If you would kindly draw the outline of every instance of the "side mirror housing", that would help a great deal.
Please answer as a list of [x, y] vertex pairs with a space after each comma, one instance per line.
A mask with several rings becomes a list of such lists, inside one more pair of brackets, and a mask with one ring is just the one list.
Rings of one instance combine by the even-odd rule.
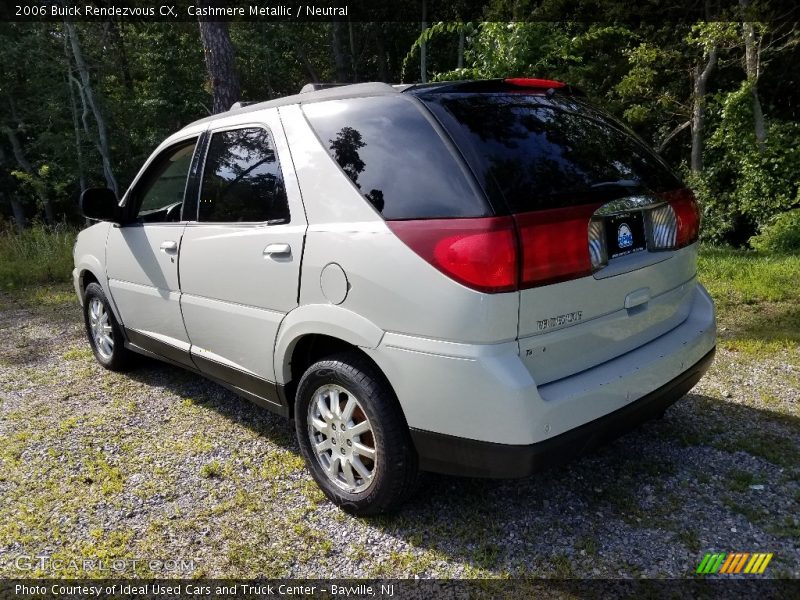
[[81, 193], [80, 204], [80, 208], [82, 213], [87, 219], [101, 221], [120, 222], [120, 211], [116, 195], [111, 189], [105, 188], [90, 188]]

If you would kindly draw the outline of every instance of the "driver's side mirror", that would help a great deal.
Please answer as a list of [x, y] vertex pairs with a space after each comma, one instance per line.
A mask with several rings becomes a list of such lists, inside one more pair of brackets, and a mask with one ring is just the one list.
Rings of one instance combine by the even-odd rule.
[[121, 212], [118, 204], [118, 200], [115, 192], [107, 188], [91, 188], [86, 190], [81, 194], [80, 203], [80, 208], [82, 213], [87, 219], [120, 223]]

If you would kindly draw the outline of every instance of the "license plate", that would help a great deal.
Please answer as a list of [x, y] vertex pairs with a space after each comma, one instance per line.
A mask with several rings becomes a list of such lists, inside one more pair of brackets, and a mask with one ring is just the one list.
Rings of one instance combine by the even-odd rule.
[[609, 259], [615, 258], [642, 251], [646, 249], [646, 241], [643, 215], [641, 211], [630, 212], [612, 215], [605, 218], [605, 225], [607, 249]]

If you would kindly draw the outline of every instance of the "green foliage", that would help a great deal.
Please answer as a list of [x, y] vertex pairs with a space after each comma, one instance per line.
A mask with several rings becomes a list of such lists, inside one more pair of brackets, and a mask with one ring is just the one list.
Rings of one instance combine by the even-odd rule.
[[763, 227], [760, 233], [750, 239], [750, 245], [760, 252], [795, 252], [800, 251], [800, 209], [796, 209], [773, 217], [771, 221]]
[[[767, 226], [775, 215], [800, 206], [800, 120], [796, 81], [792, 77], [800, 57], [800, 32], [788, 22], [763, 20], [752, 24], [760, 57], [758, 80], [745, 81], [743, 28], [735, 16], [697, 23], [638, 21], [626, 12], [648, 14], [655, 2], [619, 7], [619, 18], [590, 19], [598, 10], [595, 0], [515, 2], [513, 8], [495, 0], [485, 6], [484, 22], [458, 22], [459, 3], [452, 4], [452, 20], [433, 23], [420, 34], [419, 23], [288, 23], [231, 23], [230, 30], [244, 100], [261, 100], [294, 93], [308, 81], [414, 81], [419, 76], [414, 64], [424, 41], [431, 80], [527, 76], [562, 80], [584, 90], [594, 102], [627, 121], [645, 141], [661, 149], [666, 161], [686, 174], [690, 153], [694, 78], [713, 50], [719, 54], [705, 96], [703, 171], [688, 178], [702, 203], [705, 241], [742, 243]], [[0, 216], [7, 218], [21, 205], [29, 220], [42, 219], [46, 200], [58, 218], [78, 223], [77, 200], [82, 187], [106, 184], [99, 153], [97, 126], [74, 81], [77, 75], [61, 23], [0, 23]], [[112, 170], [123, 189], [164, 136], [209, 113], [211, 85], [207, 77], [197, 23], [141, 23], [111, 21], [75, 24], [98, 106], [107, 124]], [[757, 84], [768, 135], [763, 146], [755, 142], [752, 94]], [[19, 160], [11, 138], [17, 139], [25, 160]], [[538, 19], [524, 18], [533, 11]], [[609, 7], [605, 16], [617, 14]]]
[[72, 250], [77, 232], [74, 228], [62, 224], [52, 229], [39, 224], [20, 232], [0, 223], [0, 288], [5, 289], [16, 288], [36, 284], [66, 281], [70, 279], [73, 266]]
[[706, 168], [695, 183], [699, 198], [703, 204], [705, 217], [704, 234], [706, 240], [720, 242], [733, 229], [739, 219], [743, 218], [759, 229], [767, 225], [774, 216], [800, 205], [800, 146], [797, 142], [800, 137], [800, 123], [776, 120], [770, 124], [763, 148], [757, 144], [753, 126], [752, 82], [744, 81], [735, 91], [718, 93], [710, 99], [708, 109], [714, 128], [707, 141]]

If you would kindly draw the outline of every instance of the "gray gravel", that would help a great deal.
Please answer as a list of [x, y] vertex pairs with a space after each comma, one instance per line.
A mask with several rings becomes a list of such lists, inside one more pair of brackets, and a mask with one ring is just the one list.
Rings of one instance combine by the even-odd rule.
[[[489, 481], [426, 476], [417, 497], [397, 515], [361, 520], [334, 509], [312, 482], [299, 455], [291, 424], [186, 371], [147, 361], [128, 375], [106, 372], [95, 363], [84, 340], [79, 309], [66, 286], [0, 297], [0, 577], [101, 575], [247, 577], [488, 577], [514, 575], [573, 577], [691, 577], [705, 552], [774, 552], [767, 576], [800, 577], [800, 352], [796, 349], [756, 357], [721, 349], [712, 371], [692, 392], [657, 421], [570, 465], [518, 481]], [[25, 556], [49, 557], [28, 571]]]

